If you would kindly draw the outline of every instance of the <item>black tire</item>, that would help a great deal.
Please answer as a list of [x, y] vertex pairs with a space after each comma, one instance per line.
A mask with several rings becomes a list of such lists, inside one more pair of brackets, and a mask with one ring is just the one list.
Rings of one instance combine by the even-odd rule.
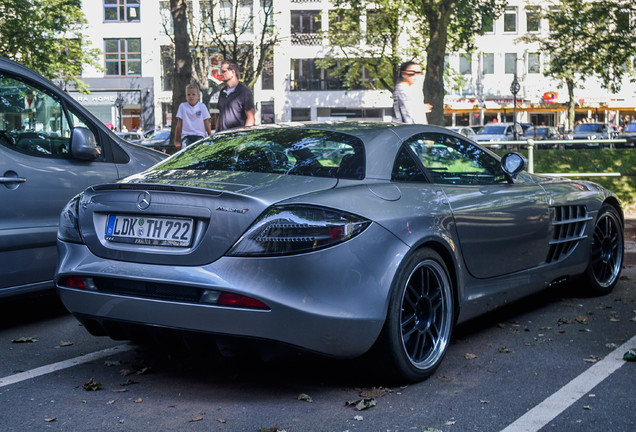
[[588, 294], [598, 296], [610, 293], [618, 281], [621, 272], [624, 255], [624, 233], [622, 221], [616, 209], [608, 204], [604, 204], [600, 210], [594, 228], [591, 247], [590, 260], [584, 275], [584, 284]]
[[396, 276], [393, 284], [386, 322], [379, 340], [376, 353], [380, 355], [387, 367], [386, 371], [394, 378], [411, 382], [421, 381], [431, 375], [440, 364], [448, 348], [455, 320], [452, 284], [447, 267], [440, 255], [431, 249], [423, 248], [411, 255]]

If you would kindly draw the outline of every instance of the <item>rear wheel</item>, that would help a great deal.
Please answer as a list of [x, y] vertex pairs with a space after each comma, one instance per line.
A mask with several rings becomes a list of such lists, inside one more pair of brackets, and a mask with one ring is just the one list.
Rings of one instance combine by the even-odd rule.
[[454, 322], [454, 309], [453, 294], [448, 270], [442, 258], [431, 249], [420, 249], [411, 256], [396, 277], [393, 287], [386, 322], [378, 346], [379, 352], [387, 364], [388, 372], [395, 377], [409, 381], [420, 381], [432, 374], [442, 361], [449, 344]]
[[594, 227], [589, 264], [584, 276], [587, 291], [593, 295], [605, 295], [612, 291], [619, 278], [622, 266], [624, 253], [624, 238], [623, 225], [616, 209], [610, 205], [604, 204], [600, 210]]

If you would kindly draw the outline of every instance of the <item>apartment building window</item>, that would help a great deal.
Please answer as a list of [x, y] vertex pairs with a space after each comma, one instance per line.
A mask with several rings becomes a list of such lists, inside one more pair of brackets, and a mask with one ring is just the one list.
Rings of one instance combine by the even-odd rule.
[[517, 7], [506, 7], [504, 13], [504, 33], [517, 33]]
[[[238, 8], [236, 8], [236, 1], [220, 1], [220, 22], [224, 32], [231, 35], [234, 31], [234, 23], [236, 20], [236, 31], [239, 35], [244, 34], [253, 34], [253, 0], [239, 0]], [[236, 10], [236, 17], [235, 14], [235, 8]]]
[[508, 74], [516, 74], [517, 72], [517, 54], [515, 53], [505, 53], [505, 73]]
[[291, 120], [294, 121], [307, 121], [311, 120], [311, 109], [309, 108], [292, 108], [291, 111]]
[[387, 30], [398, 26], [399, 17], [396, 12], [385, 9], [368, 9], [366, 15], [367, 15], [366, 32], [366, 42], [370, 45], [386, 45], [391, 44], [391, 40], [394, 36], [390, 30]]
[[540, 73], [540, 54], [538, 53], [528, 53], [528, 73], [531, 74], [536, 74]]
[[174, 48], [169, 45], [160, 47], [161, 59], [161, 89], [164, 91], [172, 91], [173, 89], [174, 58]]
[[531, 33], [535, 33], [540, 32], [540, 24], [541, 18], [540, 11], [540, 7], [526, 7], [526, 28], [527, 32]]
[[461, 54], [459, 60], [459, 70], [460, 74], [465, 75], [471, 75], [472, 73], [472, 55], [470, 54]]
[[265, 57], [263, 64], [261, 75], [261, 88], [264, 90], [274, 90], [274, 63], [273, 48], [268, 48]]
[[104, 21], [109, 22], [134, 22], [140, 20], [140, 0], [103, 0], [104, 12]]
[[329, 10], [328, 14], [329, 22], [329, 29], [330, 41], [332, 44], [353, 45], [357, 45], [360, 41], [360, 32], [361, 34], [359, 15], [357, 15], [353, 9], [339, 9]]
[[484, 34], [490, 33], [494, 33], [494, 21], [492, 17], [484, 16], [483, 16], [481, 20], [481, 29]]
[[490, 74], [494, 74], [494, 53], [484, 53], [482, 56], [482, 74], [485, 75]]
[[293, 91], [320, 90], [322, 89], [322, 70], [315, 63], [315, 59], [291, 59], [291, 76], [290, 89]]
[[140, 39], [129, 39], [104, 39], [104, 48], [106, 76], [128, 76], [141, 75], [141, 43]]
[[298, 11], [291, 11], [291, 27], [292, 45], [319, 45], [322, 43], [320, 34], [321, 30], [321, 10]]

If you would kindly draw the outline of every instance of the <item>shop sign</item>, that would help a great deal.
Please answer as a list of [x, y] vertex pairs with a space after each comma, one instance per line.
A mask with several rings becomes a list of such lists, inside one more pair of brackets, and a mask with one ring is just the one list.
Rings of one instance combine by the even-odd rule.
[[558, 95], [558, 93], [554, 91], [548, 91], [543, 94], [543, 102], [546, 103], [557, 103]]

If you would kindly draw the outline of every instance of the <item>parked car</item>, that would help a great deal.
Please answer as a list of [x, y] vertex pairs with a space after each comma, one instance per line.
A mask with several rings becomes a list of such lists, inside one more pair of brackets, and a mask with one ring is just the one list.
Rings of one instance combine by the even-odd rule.
[[452, 126], [447, 128], [451, 130], [461, 134], [473, 140], [475, 140], [475, 135], [476, 135], [472, 127], [466, 126]]
[[623, 259], [623, 215], [615, 195], [594, 183], [534, 175], [524, 171], [525, 158], [513, 152], [501, 158], [458, 134], [436, 126], [343, 122], [244, 128], [215, 134], [189, 147], [152, 168], [114, 184], [91, 187], [68, 203], [61, 215], [58, 235], [61, 258], [55, 281], [62, 301], [91, 334], [144, 342], [165, 341], [164, 334], [206, 337], [225, 348], [246, 348], [272, 355], [281, 346], [342, 358], [355, 358], [372, 350], [380, 360], [378, 370], [394, 372], [400, 380], [417, 381], [429, 376], [439, 365], [449, 345], [454, 325], [535, 292], [578, 279], [577, 292], [610, 293], [619, 278]]
[[590, 143], [565, 144], [569, 147], [578, 148], [602, 148], [609, 145], [605, 144], [593, 140], [606, 139], [613, 139], [616, 132], [612, 125], [596, 122], [591, 122], [589, 123], [581, 123], [575, 126], [574, 130], [568, 135], [568, 139], [581, 140], [588, 140]]
[[[551, 126], [537, 126], [528, 128], [520, 139], [525, 140], [532, 139], [536, 141], [559, 140], [560, 138], [559, 134], [556, 128]], [[537, 144], [536, 147], [539, 148], [558, 148], [558, 144]]]
[[[489, 142], [510, 141], [514, 140], [514, 131], [517, 130], [517, 139], [523, 136], [523, 130], [519, 123], [497, 123], [487, 123], [476, 135], [476, 141], [482, 143]], [[490, 145], [489, 148], [501, 148], [501, 146], [495, 145]]]
[[116, 136], [101, 122], [54, 84], [24, 66], [0, 56], [0, 203], [0, 298], [47, 289], [54, 290], [53, 279], [57, 257], [56, 234], [60, 212], [69, 199], [92, 184], [111, 182], [147, 168], [166, 157], [160, 153], [130, 144]]
[[136, 144], [140, 144], [141, 142], [144, 138], [143, 134], [140, 132], [134, 131], [130, 131], [132, 132], [119, 132], [115, 133], [121, 138], [131, 143]]
[[636, 147], [636, 122], [633, 122], [626, 125], [624, 129], [621, 133], [617, 135], [617, 138], [625, 139], [627, 143], [618, 143], [614, 145], [617, 147]]
[[141, 145], [161, 151], [165, 153], [171, 154], [175, 152], [176, 148], [173, 142], [170, 141], [171, 128], [165, 128], [157, 130], [152, 134], [141, 141]]

